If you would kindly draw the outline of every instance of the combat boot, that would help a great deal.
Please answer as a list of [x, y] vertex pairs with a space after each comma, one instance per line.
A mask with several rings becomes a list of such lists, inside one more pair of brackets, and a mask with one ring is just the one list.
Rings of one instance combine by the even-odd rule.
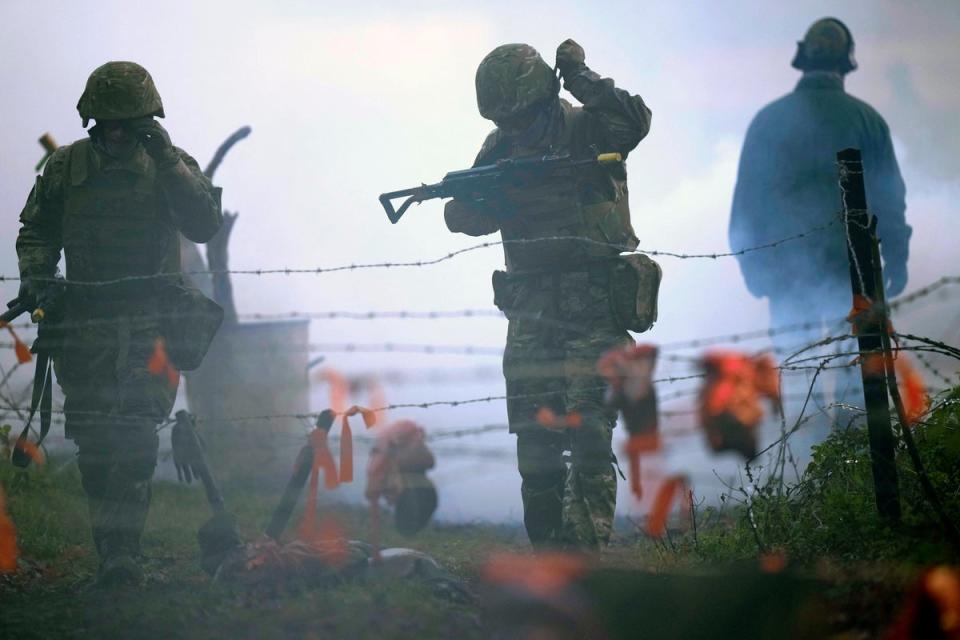
[[111, 530], [102, 536], [98, 549], [101, 560], [96, 579], [96, 586], [102, 588], [110, 588], [126, 586], [132, 586], [142, 583], [144, 579], [144, 573], [141, 563], [139, 549], [139, 533], [124, 531]]
[[540, 474], [524, 477], [521, 486], [521, 494], [524, 511], [524, 522], [528, 537], [535, 550], [555, 548], [560, 542], [562, 520], [563, 474]]
[[143, 570], [139, 562], [133, 554], [123, 552], [119, 552], [106, 557], [101, 561], [96, 578], [96, 586], [102, 588], [110, 588], [139, 585], [144, 579]]

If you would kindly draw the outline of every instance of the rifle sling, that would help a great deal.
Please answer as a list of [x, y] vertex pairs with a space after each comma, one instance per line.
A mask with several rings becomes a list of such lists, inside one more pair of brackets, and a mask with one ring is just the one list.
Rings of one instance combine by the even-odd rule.
[[52, 409], [52, 359], [49, 353], [41, 350], [37, 355], [30, 411], [26, 423], [15, 444], [11, 460], [14, 465], [21, 468], [28, 467], [32, 458], [27, 451], [26, 445], [32, 421], [38, 409], [40, 413], [40, 434], [35, 446], [40, 447], [50, 430]]

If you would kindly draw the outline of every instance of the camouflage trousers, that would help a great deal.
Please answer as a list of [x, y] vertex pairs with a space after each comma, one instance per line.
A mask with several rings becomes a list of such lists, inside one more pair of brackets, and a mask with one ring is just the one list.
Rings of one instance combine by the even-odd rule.
[[92, 536], [101, 558], [120, 553], [137, 554], [150, 502], [150, 484], [156, 464], [159, 442], [156, 426], [170, 413], [178, 386], [164, 374], [151, 373], [148, 366], [159, 332], [154, 322], [114, 316], [107, 323], [93, 322], [76, 334], [67, 336], [62, 349], [55, 359], [56, 375], [65, 395], [66, 435], [76, 442], [82, 485], [88, 499]]
[[560, 321], [553, 322], [516, 317], [510, 320], [504, 363], [510, 431], [517, 434], [517, 452], [526, 531], [534, 547], [558, 546], [598, 550], [607, 544], [611, 534], [616, 503], [616, 474], [613, 466], [612, 431], [616, 424], [617, 412], [604, 404], [605, 382], [596, 374], [596, 362], [606, 350], [632, 341], [628, 334], [618, 326], [607, 311], [605, 295], [599, 294], [596, 307], [578, 305], [564, 313], [563, 300], [558, 307]]

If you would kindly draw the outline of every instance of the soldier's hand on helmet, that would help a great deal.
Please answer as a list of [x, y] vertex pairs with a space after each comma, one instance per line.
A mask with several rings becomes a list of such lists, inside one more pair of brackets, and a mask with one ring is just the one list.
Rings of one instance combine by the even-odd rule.
[[892, 297], [899, 295], [905, 288], [908, 280], [907, 269], [905, 264], [900, 266], [886, 266], [884, 276], [886, 290], [887, 296]]
[[176, 163], [179, 158], [168, 133], [156, 119], [150, 117], [136, 119], [130, 122], [130, 127], [149, 155], [162, 165], [171, 165]]
[[562, 77], [565, 77], [582, 69], [585, 65], [585, 53], [583, 48], [572, 39], [567, 39], [558, 46], [556, 54], [556, 65]]

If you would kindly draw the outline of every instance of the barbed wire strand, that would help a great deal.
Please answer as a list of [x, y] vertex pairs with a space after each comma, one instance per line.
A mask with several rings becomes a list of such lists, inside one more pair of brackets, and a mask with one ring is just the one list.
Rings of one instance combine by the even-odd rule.
[[[837, 223], [837, 219], [812, 227], [805, 231], [771, 242], [727, 252], [695, 253], [684, 253], [664, 250], [632, 248], [624, 245], [575, 236], [552, 236], [536, 238], [488, 241], [450, 252], [437, 258], [408, 261], [368, 263], [354, 263], [329, 267], [299, 268], [271, 268], [180, 271], [131, 276], [97, 281], [56, 280], [63, 284], [94, 287], [182, 276], [201, 275], [276, 275], [315, 274], [372, 269], [432, 266], [473, 251], [497, 246], [520, 245], [554, 242], [579, 243], [613, 249], [623, 253], [640, 254], [657, 257], [670, 257], [680, 259], [714, 259], [744, 255], [748, 253], [774, 248], [824, 230]], [[17, 282], [21, 280], [20, 276], [0, 275], [0, 282], [6, 281]], [[32, 280], [53, 282], [54, 278], [35, 278]]]

